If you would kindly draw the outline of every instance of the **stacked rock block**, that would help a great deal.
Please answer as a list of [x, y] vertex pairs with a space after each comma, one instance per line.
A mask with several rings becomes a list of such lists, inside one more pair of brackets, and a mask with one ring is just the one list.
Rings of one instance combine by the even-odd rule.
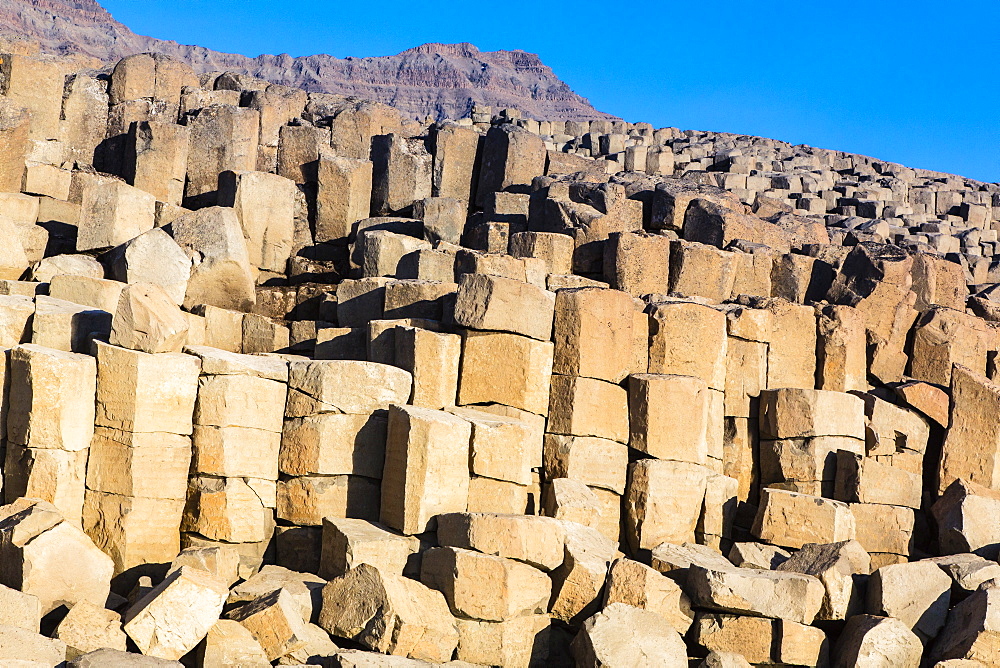
[[0, 321], [4, 505], [0, 512], [0, 660], [89, 666], [157, 659], [168, 665], [505, 666], [994, 665], [1000, 513], [1000, 395], [993, 269], [997, 186], [776, 141], [607, 121], [564, 123], [475, 108], [470, 119], [421, 125], [385, 105], [295, 90], [231, 73], [196, 74], [170, 58], [142, 53], [97, 75], [69, 72], [61, 60], [0, 55]]

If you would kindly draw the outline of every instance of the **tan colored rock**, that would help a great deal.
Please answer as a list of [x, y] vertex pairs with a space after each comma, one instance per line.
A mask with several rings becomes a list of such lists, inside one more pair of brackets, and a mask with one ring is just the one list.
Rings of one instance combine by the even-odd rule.
[[601, 666], [641, 666], [651, 668], [655, 666], [681, 666], [687, 663], [687, 652], [683, 640], [676, 630], [656, 614], [620, 603], [614, 603], [584, 622], [581, 632], [574, 641], [573, 650], [579, 666], [594, 668]]
[[838, 467], [838, 453], [843, 452], [845, 456], [862, 456], [865, 452], [865, 443], [858, 439], [839, 436], [820, 436], [816, 437], [763, 441], [759, 444], [760, 482], [765, 485], [820, 496], [835, 497]]
[[168, 563], [176, 556], [180, 549], [180, 537], [179, 533], [184, 507], [184, 499], [166, 499], [131, 496], [87, 490], [83, 512], [83, 528], [96, 545], [113, 559], [115, 573], [119, 574], [134, 568], [152, 564], [158, 565]]
[[934, 661], [946, 661], [952, 659], [966, 659], [987, 666], [995, 664], [998, 656], [996, 641], [997, 628], [994, 620], [1000, 594], [1000, 590], [991, 584], [987, 584], [958, 604], [949, 613], [947, 622], [929, 653], [929, 660]]
[[698, 667], [701, 668], [746, 668], [751, 666], [741, 654], [733, 652], [723, 652], [711, 651]]
[[112, 314], [99, 310], [44, 296], [38, 296], [35, 300], [36, 309], [32, 322], [32, 343], [54, 349], [87, 354], [93, 340], [106, 340], [110, 335], [112, 318]]
[[922, 480], [920, 476], [890, 465], [884, 464], [871, 457], [863, 457], [855, 453], [843, 451], [837, 453], [837, 478], [835, 492], [835, 498], [846, 502], [894, 505], [919, 509], [921, 504], [922, 490]]
[[623, 507], [626, 517], [626, 535], [632, 549], [651, 549], [664, 542], [677, 543], [694, 542], [694, 532], [701, 514], [709, 470], [697, 464], [656, 460], [641, 460], [630, 464], [628, 481], [623, 500]]
[[73, 452], [43, 448], [28, 448], [8, 442], [4, 466], [5, 499], [12, 502], [21, 497], [37, 498], [52, 503], [73, 526], [80, 526], [85, 492], [85, 482], [88, 450]]
[[0, 301], [0, 345], [11, 347], [28, 342], [31, 337], [31, 328], [30, 323], [36, 307], [30, 298], [21, 296], [1, 296]]
[[631, 356], [633, 333], [631, 324], [635, 307], [632, 297], [625, 292], [595, 288], [558, 290], [556, 297], [553, 339], [555, 343], [553, 373], [569, 376], [577, 376], [619, 383], [633, 370]]
[[623, 555], [618, 551], [616, 542], [608, 538], [595, 529], [566, 522], [565, 527], [564, 561], [551, 574], [553, 585], [553, 594], [550, 604], [552, 617], [572, 624], [580, 623], [599, 608], [610, 564]]
[[931, 513], [938, 527], [938, 545], [942, 554], [960, 554], [970, 552], [989, 559], [995, 559], [1000, 553], [1000, 525], [996, 520], [1000, 511], [1000, 492], [994, 492], [979, 485], [956, 479], [931, 508]]
[[17, 627], [37, 633], [39, 632], [41, 615], [41, 606], [38, 597], [0, 584], [0, 625]]
[[11, 394], [7, 423], [7, 438], [10, 442], [30, 447], [51, 448], [75, 452], [88, 448], [94, 432], [96, 365], [92, 357], [55, 350], [33, 344], [15, 346], [10, 353], [9, 379]]
[[369, 414], [376, 410], [388, 408], [390, 404], [404, 404], [409, 397], [411, 388], [411, 375], [402, 369], [372, 362], [363, 362], [343, 360], [292, 362], [289, 371], [289, 397], [286, 413], [286, 417], [299, 417], [328, 412], [355, 414]]
[[92, 442], [87, 469], [87, 487], [91, 490], [129, 496], [169, 499], [182, 499], [186, 496], [187, 476], [191, 460], [191, 446], [188, 437], [167, 433], [146, 433], [122, 431], [98, 427]]
[[569, 478], [556, 478], [549, 481], [544, 491], [542, 499], [542, 515], [560, 520], [569, 521], [595, 528], [599, 528], [601, 521], [602, 505], [596, 494], [585, 483]]
[[143, 654], [166, 659], [179, 659], [190, 651], [199, 643], [218, 620], [228, 593], [224, 583], [207, 573], [187, 567], [181, 567], [132, 606], [125, 614], [124, 630]]
[[253, 543], [269, 539], [271, 530], [270, 509], [256, 491], [243, 478], [216, 478], [204, 476], [190, 477], [187, 502], [181, 527], [183, 531], [192, 531], [210, 539], [235, 543]]
[[499, 333], [466, 331], [463, 337], [462, 362], [459, 380], [458, 405], [466, 405], [488, 403], [497, 403], [524, 410], [540, 415], [546, 415], [549, 407], [549, 385], [552, 368], [553, 344], [507, 333]]
[[235, 426], [211, 426], [199, 425], [194, 428], [192, 470], [198, 473], [221, 476], [256, 478], [273, 481], [278, 479], [278, 459], [282, 438], [281, 434], [264, 429]]
[[67, 644], [67, 658], [71, 658], [103, 648], [125, 651], [127, 637], [122, 629], [121, 614], [95, 605], [86, 601], [81, 601], [73, 606], [57, 627], [55, 637]]
[[0, 509], [0, 560], [5, 565], [0, 571], [2, 584], [35, 596], [39, 599], [42, 615], [47, 614], [61, 605], [70, 606], [84, 600], [103, 606], [109, 593], [113, 567], [111, 559], [101, 552], [82, 531], [64, 520], [51, 504], [33, 499], [20, 499]]
[[1000, 410], [1000, 387], [982, 376], [961, 365], [955, 367], [951, 377], [951, 390], [952, 406], [949, 426], [943, 446], [938, 473], [938, 492], [942, 493], [955, 480], [959, 478], [993, 489], [1000, 488], [1000, 433], [997, 429], [997, 420], [993, 418]]
[[769, 338], [767, 376], [767, 388], [792, 388], [811, 389], [816, 386], [816, 366], [817, 334], [816, 315], [812, 307], [776, 299], [771, 301], [767, 307], [771, 315], [772, 330]]
[[234, 547], [224, 546], [215, 546], [213, 547], [189, 547], [180, 552], [171, 564], [170, 571], [176, 570], [183, 566], [187, 566], [208, 572], [227, 584], [230, 588], [239, 578], [238, 574], [239, 564], [239, 553]]
[[263, 668], [271, 664], [264, 650], [251, 632], [237, 620], [221, 619], [211, 627], [198, 651], [202, 665], [236, 665], [248, 668]]
[[656, 613], [668, 622], [670, 626], [682, 634], [686, 633], [694, 619], [689, 597], [675, 582], [642, 563], [628, 559], [618, 559], [612, 565], [608, 573], [607, 582], [603, 603], [605, 607], [614, 603], [621, 603]]
[[129, 127], [124, 160], [124, 170], [128, 183], [155, 196], [158, 201], [180, 206], [182, 202], [184, 193], [186, 166], [189, 153], [190, 130], [186, 126], [151, 119], [133, 122]]
[[150, 353], [179, 352], [187, 341], [188, 323], [187, 319], [163, 288], [157, 285], [140, 283], [124, 287], [113, 321], [110, 339], [111, 344]]
[[911, 381], [898, 385], [895, 389], [896, 394], [910, 406], [943, 427], [947, 427], [949, 423], [949, 413], [950, 397], [944, 390], [931, 384], [917, 381]]
[[735, 566], [765, 570], [777, 570], [779, 566], [790, 558], [791, 553], [778, 547], [754, 542], [735, 542], [726, 556]]
[[843, 393], [789, 388], [763, 391], [761, 395], [761, 433], [764, 438], [806, 438], [816, 436], [844, 436], [864, 440], [864, 404], [858, 397]]
[[568, 478], [580, 481], [589, 486], [610, 490], [621, 496], [625, 491], [628, 462], [628, 448], [621, 443], [603, 438], [579, 436], [567, 436], [555, 434], [545, 434], [543, 455], [545, 472], [548, 479]]
[[455, 322], [461, 326], [481, 330], [503, 331], [526, 336], [543, 341], [549, 341], [552, 337], [552, 324], [556, 295], [530, 284], [500, 277], [477, 274], [466, 274], [461, 277], [455, 307]]
[[476, 550], [483, 553], [521, 561], [546, 571], [550, 571], [561, 565], [564, 559], [565, 524], [554, 519], [536, 516], [477, 513], [453, 513], [439, 515], [437, 537], [440, 545]]
[[449, 660], [458, 642], [458, 634], [453, 618], [443, 595], [415, 581], [379, 571], [376, 567], [363, 563], [332, 581], [323, 588], [323, 603], [318, 624], [334, 636], [354, 640], [373, 650], [389, 654], [440, 663]]
[[[905, 562], [907, 556], [913, 552], [915, 521], [915, 513], [913, 509], [904, 507], [862, 503], [849, 505], [856, 529], [855, 537], [865, 550], [871, 554], [873, 569], [885, 564]], [[885, 562], [879, 563], [880, 559], [891, 559]], [[889, 553], [897, 556], [888, 558]]]
[[413, 392], [410, 404], [417, 406], [435, 409], [445, 409], [455, 405], [457, 394], [461, 345], [461, 337], [454, 334], [440, 333], [413, 327], [397, 327], [395, 334], [395, 364], [413, 374]]
[[268, 596], [280, 590], [289, 593], [296, 604], [299, 615], [304, 623], [317, 618], [321, 603], [321, 590], [327, 581], [312, 574], [296, 572], [276, 565], [265, 565], [257, 572], [232, 589], [227, 600], [227, 605], [238, 607]]
[[[191, 274], [192, 260], [170, 235], [160, 228], [148, 231], [130, 240], [112, 252], [110, 274], [117, 281], [128, 284], [139, 283], [150, 283], [158, 285], [164, 289], [176, 305], [183, 304], [189, 278]], [[118, 302], [117, 297], [112, 308], [98, 307], [114, 314]]]
[[400, 535], [389, 531], [380, 525], [365, 520], [328, 517], [323, 519], [322, 550], [319, 572], [321, 576], [330, 579], [340, 576], [361, 563], [369, 563], [384, 572], [400, 575], [409, 570], [408, 565], [418, 552], [419, 541], [414, 538]]
[[573, 238], [567, 235], [557, 233], [528, 231], [512, 233], [509, 240], [509, 252], [513, 257], [539, 259], [543, 261], [548, 274], [565, 275], [572, 275], [572, 260], [575, 247]]
[[220, 206], [233, 208], [241, 224], [251, 265], [259, 270], [284, 273], [293, 249], [296, 186], [294, 181], [275, 174], [252, 171], [235, 171], [220, 173], [218, 202]]
[[817, 319], [817, 389], [842, 392], [856, 390], [867, 391], [867, 374], [866, 341], [864, 321], [860, 314], [851, 307], [833, 305], [823, 308]]
[[155, 196], [116, 180], [109, 180], [104, 182], [96, 182], [84, 187], [76, 249], [79, 252], [116, 247], [154, 228], [155, 206]]
[[199, 381], [199, 389], [194, 415], [194, 424], [200, 426], [229, 427], [240, 427], [258, 429], [275, 433], [281, 433], [283, 423], [281, 409], [285, 403], [286, 389], [283, 383], [254, 376], [235, 375], [205, 375]]
[[49, 288], [49, 295], [53, 298], [88, 306], [111, 313], [116, 311], [122, 290], [125, 286], [119, 282], [96, 277], [65, 274], [60, 274], [52, 277]]
[[516, 666], [525, 667], [548, 660], [551, 629], [548, 614], [522, 616], [497, 623], [456, 618], [459, 637], [456, 653], [457, 660], [445, 665], [466, 665], [470, 664]]
[[306, 645], [300, 607], [290, 593], [283, 588], [276, 591], [240, 606], [228, 614], [229, 618], [239, 622], [248, 629], [264, 650], [269, 661], [273, 661]]
[[249, 310], [255, 302], [254, 280], [246, 243], [240, 222], [234, 210], [221, 207], [209, 207], [185, 214], [173, 220], [170, 225], [171, 235], [176, 243], [191, 257], [199, 261], [192, 268], [183, 304], [187, 308], [202, 304], [244, 311]]
[[777, 571], [801, 573], [819, 578], [826, 590], [817, 618], [823, 620], [847, 619], [864, 610], [864, 581], [871, 568], [871, 559], [858, 542], [854, 540], [823, 545], [817, 544], [807, 544], [776, 567]]
[[60, 640], [46, 637], [37, 633], [13, 626], [0, 625], [0, 662], [12, 668], [38, 668], [63, 665], [67, 655], [67, 648], [65, 643]]
[[744, 658], [744, 662], [763, 663], [770, 663], [772, 659], [772, 648], [775, 644], [776, 626], [780, 621], [758, 617], [724, 614], [699, 613], [692, 628], [692, 642], [714, 653], [735, 653]]
[[835, 657], [834, 666], [841, 667], [868, 665], [899, 666], [915, 666], [920, 665], [922, 646], [918, 637], [902, 622], [896, 619], [869, 615], [856, 615], [849, 620], [833, 652]]
[[406, 406], [392, 405], [390, 409], [386, 454], [386, 466], [382, 481], [381, 522], [408, 534], [421, 533], [433, 527], [433, 518], [440, 513], [465, 512], [468, 501], [468, 469], [471, 427], [469, 422], [445, 412]]
[[547, 608], [552, 587], [550, 579], [541, 571], [521, 562], [458, 548], [431, 548], [421, 556], [421, 581], [426, 585], [443, 593], [453, 613], [460, 617], [499, 622], [529, 614], [540, 614]]
[[316, 233], [318, 242], [346, 239], [351, 234], [353, 225], [357, 222], [369, 217], [370, 211], [372, 184], [372, 164], [368, 159], [358, 160], [337, 156], [321, 150], [318, 165], [319, 191], [317, 197], [317, 214]]
[[453, 408], [449, 412], [469, 422], [472, 428], [470, 446], [470, 471], [475, 475], [527, 485], [532, 482], [531, 469], [537, 466], [541, 457], [542, 433], [529, 423], [525, 421], [493, 414], [470, 408]]
[[956, 598], [962, 598], [975, 591], [984, 583], [1000, 576], [1000, 564], [973, 554], [966, 553], [932, 558], [922, 560], [934, 563], [953, 579], [952, 591]]
[[688, 376], [649, 374], [635, 374], [629, 378], [629, 421], [630, 433], [629, 446], [654, 458], [699, 464], [706, 464], [709, 450], [707, 441], [709, 413], [708, 388], [704, 380]]
[[384, 412], [377, 411], [369, 415], [328, 413], [286, 421], [280, 444], [280, 454], [277, 460], [281, 472], [290, 475], [359, 475], [378, 479], [382, 476], [388, 420]]
[[757, 570], [744, 568], [716, 571], [693, 565], [687, 577], [687, 584], [694, 605], [720, 611], [764, 616], [806, 624], [812, 623], [819, 611], [824, 598], [824, 587], [816, 577], [795, 573]]
[[341, 475], [337, 476], [305, 476], [292, 478], [277, 482], [277, 518], [299, 526], [321, 526], [325, 517], [349, 517], [375, 521], [379, 518], [380, 486], [378, 481], [360, 476]]
[[868, 582], [867, 613], [899, 619], [925, 641], [936, 636], [945, 624], [950, 604], [951, 578], [933, 563], [927, 560], [880, 567], [873, 572]]
[[651, 313], [649, 373], [689, 376], [703, 379], [711, 389], [725, 390], [727, 343], [726, 317], [722, 312], [705, 305], [689, 302], [668, 302], [655, 305]]
[[856, 529], [851, 507], [843, 503], [814, 496], [773, 489], [763, 489], [761, 497], [761, 502], [752, 532], [755, 538], [778, 546], [797, 549], [808, 543], [831, 543], [854, 539]]
[[586, 437], [591, 436], [623, 443], [628, 442], [628, 396], [626, 391], [612, 383], [584, 377], [552, 375], [547, 428], [552, 433]]

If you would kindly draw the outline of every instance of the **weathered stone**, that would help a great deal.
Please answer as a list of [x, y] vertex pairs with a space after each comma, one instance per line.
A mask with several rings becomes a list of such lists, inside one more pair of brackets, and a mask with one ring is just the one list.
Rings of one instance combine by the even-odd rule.
[[584, 622], [581, 633], [574, 642], [573, 647], [578, 665], [590, 668], [620, 666], [681, 666], [687, 662], [685, 645], [677, 631], [664, 620], [651, 612], [632, 607], [622, 603], [614, 603]]
[[191, 257], [197, 261], [192, 268], [186, 291], [183, 305], [188, 308], [201, 304], [246, 311], [255, 303], [254, 279], [246, 243], [241, 224], [234, 210], [221, 207], [209, 207], [177, 217], [170, 224], [171, 235], [176, 243]]
[[549, 381], [552, 370], [553, 347], [551, 343], [506, 333], [466, 331], [463, 337], [462, 360], [459, 380], [458, 405], [466, 405], [488, 403], [497, 403], [531, 412], [540, 415], [546, 415], [549, 407]]
[[701, 513], [709, 469], [693, 463], [655, 460], [641, 460], [630, 464], [623, 508], [626, 516], [626, 536], [633, 550], [654, 548], [664, 542], [675, 543], [694, 542], [694, 532]]
[[113, 568], [112, 560], [101, 552], [82, 531], [64, 520], [52, 505], [45, 502], [29, 499], [21, 499], [0, 509], [0, 556], [2, 584], [35, 596], [39, 599], [42, 615], [47, 614], [61, 605], [71, 606], [85, 600], [103, 606], [108, 596]]
[[179, 659], [195, 647], [205, 636], [220, 617], [228, 592], [224, 583], [207, 573], [186, 566], [174, 572], [131, 607], [125, 615], [124, 629], [143, 654], [166, 659]]
[[187, 341], [188, 321], [167, 292], [158, 285], [147, 283], [136, 283], [123, 288], [112, 323], [110, 344], [150, 353], [179, 352]]
[[835, 666], [840, 667], [867, 665], [902, 666], [915, 666], [920, 664], [922, 649], [921, 641], [904, 623], [897, 619], [867, 615], [857, 615], [850, 618], [834, 650]]
[[846, 504], [813, 496], [774, 489], [763, 489], [761, 497], [761, 502], [752, 533], [758, 539], [779, 546], [798, 549], [807, 543], [832, 543], [855, 538], [855, 523], [851, 508]]
[[332, 361], [294, 362], [289, 366], [289, 398], [285, 413], [287, 417], [302, 417], [322, 413], [370, 414], [374, 411], [387, 409], [390, 404], [404, 404], [409, 397], [411, 389], [411, 375], [402, 369], [378, 363], [341, 360]]
[[573, 624], [579, 624], [599, 608], [610, 564], [623, 555], [617, 550], [617, 542], [611, 540], [595, 529], [566, 522], [565, 529], [564, 558], [562, 564], [551, 573], [553, 594], [550, 604], [552, 618]]
[[622, 603], [656, 613], [667, 621], [674, 629], [683, 634], [687, 632], [694, 618], [689, 597], [676, 583], [648, 566], [629, 559], [618, 559], [612, 565], [608, 573], [604, 602], [605, 607], [614, 603]]
[[700, 378], [712, 389], [725, 390], [727, 342], [726, 316], [721, 312], [705, 305], [688, 302], [672, 302], [654, 305], [651, 314], [649, 373], [670, 374]]
[[631, 297], [625, 292], [594, 288], [582, 288], [567, 290], [559, 290], [556, 295], [553, 339], [555, 343], [553, 373], [569, 376], [579, 376], [619, 383], [633, 370], [631, 350], [633, 335], [632, 320], [635, 306]]
[[55, 350], [32, 344], [27, 344], [14, 347], [10, 354], [9, 380], [11, 389], [11, 398], [7, 422], [7, 438], [13, 443], [29, 447], [52, 448], [75, 452], [88, 448], [94, 432], [94, 398], [96, 391], [96, 365], [92, 357]]
[[409, 570], [408, 565], [419, 550], [419, 540], [391, 532], [380, 525], [360, 519], [334, 518], [323, 519], [322, 552], [319, 572], [322, 577], [331, 579], [340, 576], [361, 563], [369, 563], [384, 572], [400, 575]]
[[541, 571], [521, 562], [457, 548], [444, 547], [430, 549], [421, 556], [421, 582], [443, 593], [453, 613], [461, 617], [498, 622], [528, 614], [539, 614], [547, 608], [552, 586], [551, 580]]
[[921, 561], [880, 567], [869, 577], [867, 613], [899, 619], [922, 638], [927, 639], [935, 637], [944, 625], [950, 603], [951, 579], [932, 562]]
[[871, 559], [858, 542], [854, 540], [828, 544], [807, 544], [776, 567], [777, 571], [801, 573], [817, 577], [822, 583], [826, 591], [817, 618], [823, 620], [847, 619], [864, 609], [864, 585], [871, 568]]
[[541, 459], [542, 433], [528, 422], [468, 408], [453, 408], [448, 411], [469, 422], [472, 426], [469, 463], [471, 474], [526, 485], [532, 482], [531, 469], [537, 467]]
[[449, 660], [458, 642], [458, 635], [453, 618], [443, 595], [417, 582], [392, 574], [381, 572], [376, 567], [363, 563], [327, 584], [323, 591], [323, 603], [318, 624], [332, 635], [354, 640], [373, 650], [393, 655], [440, 663]]
[[758, 615], [808, 624], [812, 623], [819, 611], [823, 601], [824, 591], [822, 583], [815, 577], [787, 572], [764, 571], [744, 568], [716, 571], [693, 565], [687, 577], [687, 581], [694, 605], [724, 612]]
[[305, 646], [304, 629], [305, 623], [302, 619], [300, 608], [290, 593], [284, 589], [280, 589], [241, 605], [228, 614], [229, 618], [239, 622], [248, 630], [264, 650], [270, 662]]
[[56, 629], [55, 638], [67, 644], [67, 658], [73, 658], [103, 648], [125, 651], [127, 637], [122, 628], [121, 617], [119, 613], [98, 606], [86, 601], [82, 601], [73, 605]]
[[381, 522], [408, 534], [417, 534], [432, 528], [434, 517], [440, 513], [465, 512], [468, 501], [468, 469], [471, 427], [469, 422], [445, 412], [406, 406], [391, 405], [389, 412], [389, 422], [386, 449], [386, 465], [382, 481]]
[[271, 664], [264, 650], [251, 632], [239, 622], [227, 619], [220, 619], [211, 627], [198, 651], [202, 665], [237, 665], [249, 668], [263, 668]]
[[476, 513], [453, 513], [439, 515], [437, 537], [440, 545], [476, 550], [483, 553], [521, 561], [546, 571], [550, 571], [561, 565], [564, 559], [565, 526], [562, 522], [546, 517]]
[[930, 509], [938, 527], [938, 545], [942, 554], [958, 554], [973, 552], [985, 558], [994, 559], [1000, 554], [1000, 523], [997, 519], [1000, 508], [1000, 493], [966, 481], [959, 479], [949, 485], [945, 492]]
[[233, 208], [241, 224], [251, 266], [263, 271], [285, 273], [293, 247], [296, 187], [293, 181], [278, 175], [252, 171], [248, 172], [223, 172], [219, 177], [219, 189], [218, 202], [220, 206]]
[[706, 464], [709, 450], [707, 441], [709, 413], [709, 390], [704, 380], [695, 377], [651, 374], [638, 374], [630, 376], [629, 385], [630, 447], [659, 459]]

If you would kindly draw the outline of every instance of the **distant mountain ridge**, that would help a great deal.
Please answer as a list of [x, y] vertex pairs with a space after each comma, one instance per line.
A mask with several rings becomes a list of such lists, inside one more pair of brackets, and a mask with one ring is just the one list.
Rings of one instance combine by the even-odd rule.
[[412, 117], [457, 118], [467, 115], [473, 103], [518, 109], [526, 116], [538, 119], [587, 120], [614, 118], [593, 108], [587, 100], [573, 92], [537, 55], [521, 51], [482, 52], [471, 44], [424, 44], [393, 56], [339, 59], [325, 54], [293, 58], [287, 54], [263, 55], [253, 58], [138, 35], [119, 22], [95, 0], [0, 0], [0, 37], [29, 40], [38, 44], [42, 52], [61, 55], [82, 54], [109, 64], [134, 53], [157, 51], [186, 61], [199, 72], [232, 71], [315, 92], [338, 93], [391, 104]]

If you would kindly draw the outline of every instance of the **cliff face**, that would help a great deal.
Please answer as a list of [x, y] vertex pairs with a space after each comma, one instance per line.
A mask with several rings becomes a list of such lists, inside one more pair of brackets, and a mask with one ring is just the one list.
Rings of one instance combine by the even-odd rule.
[[199, 72], [232, 71], [311, 91], [352, 95], [393, 105], [413, 117], [457, 118], [466, 115], [473, 103], [518, 109], [527, 116], [539, 119], [589, 120], [612, 117], [594, 109], [586, 99], [574, 93], [536, 55], [520, 51], [481, 52], [470, 44], [427, 44], [387, 57], [337, 59], [326, 54], [295, 58], [285, 54], [248, 57], [136, 35], [93, 0], [0, 0], [0, 36], [35, 41], [44, 53], [87, 55], [108, 63], [136, 53], [156, 51], [185, 60]]

